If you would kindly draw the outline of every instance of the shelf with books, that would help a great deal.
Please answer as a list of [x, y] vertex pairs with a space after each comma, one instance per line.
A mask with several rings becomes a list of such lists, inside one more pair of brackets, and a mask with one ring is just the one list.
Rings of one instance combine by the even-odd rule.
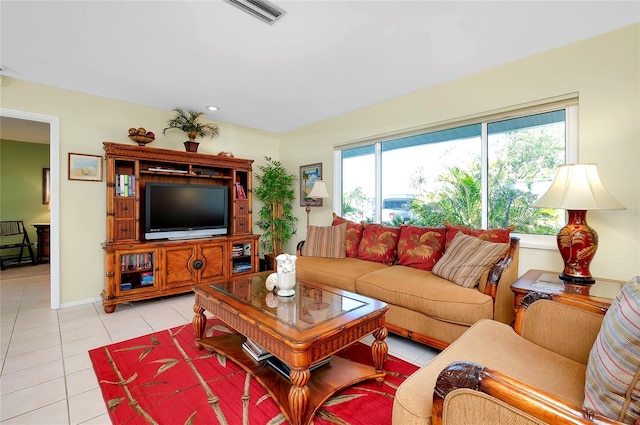
[[240, 182], [236, 182], [236, 198], [239, 199], [247, 199], [246, 192], [243, 186]]
[[137, 193], [137, 183], [135, 175], [123, 174], [116, 174], [115, 191], [115, 197], [134, 197]]
[[231, 269], [233, 274], [253, 272], [255, 268], [254, 259], [252, 255], [254, 251], [253, 249], [254, 241], [248, 241], [243, 239], [232, 243], [231, 246]]
[[155, 266], [155, 256], [153, 251], [143, 252], [138, 251], [129, 253], [125, 252], [119, 253], [120, 262], [119, 285], [119, 293], [136, 290], [151, 289], [155, 290], [156, 286]]

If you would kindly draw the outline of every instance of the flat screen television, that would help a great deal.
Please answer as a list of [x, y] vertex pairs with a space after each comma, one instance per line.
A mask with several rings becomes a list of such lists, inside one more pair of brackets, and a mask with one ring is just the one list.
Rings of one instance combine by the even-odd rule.
[[145, 239], [149, 240], [162, 239], [185, 239], [209, 237], [228, 234], [228, 220], [229, 208], [228, 187], [220, 186], [185, 184], [157, 183], [146, 183], [145, 192]]

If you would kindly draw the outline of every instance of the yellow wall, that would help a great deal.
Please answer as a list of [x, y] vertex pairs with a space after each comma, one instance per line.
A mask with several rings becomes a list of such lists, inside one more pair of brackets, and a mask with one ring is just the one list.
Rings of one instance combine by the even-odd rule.
[[[0, 89], [1, 108], [60, 117], [60, 178], [58, 182], [60, 190], [60, 286], [62, 306], [97, 298], [102, 290], [104, 282], [104, 260], [101, 245], [105, 238], [106, 214], [105, 182], [68, 181], [67, 176], [68, 153], [103, 155], [102, 141], [109, 141], [134, 144], [127, 136], [129, 127], [143, 127], [156, 133], [156, 140], [149, 146], [184, 151], [182, 143], [186, 139], [181, 132], [168, 132], [165, 137], [161, 133], [172, 112], [4, 77]], [[271, 155], [277, 158], [278, 152], [277, 138], [272, 134], [219, 122], [221, 135], [217, 138], [201, 140], [199, 153], [217, 153], [221, 151], [232, 151], [236, 157], [256, 159], [259, 164], [263, 155]]]
[[[593, 211], [588, 214], [589, 222], [600, 233], [600, 247], [591, 268], [593, 275], [624, 279], [640, 273], [640, 167], [640, 24], [604, 35], [362, 109], [280, 135], [275, 135], [220, 122], [221, 136], [213, 141], [204, 140], [199, 150], [205, 153], [231, 151], [238, 157], [255, 159], [258, 166], [265, 155], [280, 159], [296, 175], [300, 165], [322, 162], [324, 177], [333, 196], [333, 146], [460, 118], [574, 92], [580, 96], [579, 138], [580, 142], [579, 161], [597, 162], [602, 180], [613, 196], [627, 207], [627, 211], [614, 213]], [[103, 254], [100, 246], [105, 236], [105, 182], [67, 181], [67, 160], [69, 152], [103, 155], [102, 141], [132, 143], [126, 136], [128, 128], [141, 126], [156, 132], [157, 138], [151, 146], [181, 150], [184, 137], [178, 132], [163, 136], [161, 131], [172, 112], [4, 77], [0, 90], [1, 108], [60, 117], [60, 180], [60, 208], [61, 304], [65, 305], [98, 297], [103, 286], [104, 274]], [[520, 258], [520, 273], [530, 268], [560, 269], [562, 263], [556, 250], [523, 249]], [[330, 199], [323, 208], [312, 208], [311, 224], [329, 224], [332, 207]], [[296, 205], [295, 211], [300, 221], [299, 231], [286, 249], [293, 251], [296, 242], [304, 238], [305, 211]]]
[[[625, 211], [590, 211], [587, 220], [600, 234], [599, 250], [591, 266], [592, 275], [626, 280], [640, 273], [640, 166], [640, 25], [636, 24], [610, 33], [547, 52], [365, 108], [285, 133], [280, 145], [280, 160], [293, 171], [301, 164], [323, 162], [323, 175], [333, 198], [322, 208], [312, 208], [311, 224], [324, 225], [329, 223], [335, 195], [332, 190], [333, 178], [333, 150], [334, 146], [420, 127], [424, 127], [571, 93], [579, 94], [579, 162], [597, 162], [601, 179], [615, 198], [629, 209]], [[562, 270], [562, 261], [556, 249], [544, 250], [523, 248], [520, 257], [520, 274], [531, 268]], [[300, 224], [306, 221], [303, 207], [297, 210]], [[296, 240], [304, 239], [305, 229], [301, 225]], [[290, 242], [288, 249], [294, 248]]]

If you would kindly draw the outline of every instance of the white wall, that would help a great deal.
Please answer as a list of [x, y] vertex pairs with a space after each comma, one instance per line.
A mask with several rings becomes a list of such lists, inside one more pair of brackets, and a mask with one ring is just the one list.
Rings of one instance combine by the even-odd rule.
[[[134, 144], [127, 136], [129, 127], [144, 127], [156, 134], [156, 140], [148, 146], [184, 151], [183, 141], [187, 138], [180, 132], [169, 132], [163, 137], [162, 130], [174, 112], [162, 110], [5, 77], [0, 88], [1, 108], [49, 115], [59, 117], [60, 137], [59, 183], [60, 197], [60, 298], [62, 306], [88, 301], [99, 297], [104, 285], [104, 255], [101, 246], [106, 236], [106, 182], [71, 181], [67, 179], [68, 153], [104, 155], [102, 141], [109, 141], [128, 144]], [[231, 151], [237, 157], [255, 159], [257, 164], [262, 163], [262, 156], [269, 155], [278, 158], [278, 139], [272, 134], [219, 122], [221, 136], [212, 140], [208, 139], [200, 140], [199, 152], [213, 154], [223, 151]]]
[[[547, 52], [365, 108], [285, 133], [281, 141], [280, 160], [293, 171], [301, 164], [323, 162], [323, 175], [331, 191], [333, 181], [333, 150], [334, 146], [464, 118], [571, 93], [579, 93], [579, 162], [597, 162], [602, 181], [616, 199], [629, 209], [625, 211], [590, 211], [587, 219], [600, 235], [599, 249], [591, 266], [592, 275], [626, 280], [640, 273], [640, 166], [640, 25], [636, 24], [610, 33]], [[520, 275], [532, 267], [560, 271], [563, 265], [557, 249], [546, 250], [522, 248], [520, 258]], [[331, 202], [339, 202], [331, 192], [332, 200], [322, 208], [313, 208], [310, 224], [325, 225], [331, 222]], [[296, 240], [303, 240], [306, 232], [304, 207], [296, 210], [301, 224]], [[288, 251], [294, 249], [293, 242], [287, 246]]]

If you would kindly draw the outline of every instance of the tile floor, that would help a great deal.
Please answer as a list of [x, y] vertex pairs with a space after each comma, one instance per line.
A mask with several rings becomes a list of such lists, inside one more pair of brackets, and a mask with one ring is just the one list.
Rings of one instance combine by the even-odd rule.
[[[11, 268], [0, 273], [0, 363], [0, 424], [111, 424], [88, 354], [90, 349], [191, 322], [193, 314], [193, 294], [188, 294], [162, 299], [119, 305], [114, 314], [105, 314], [100, 302], [56, 310], [50, 310], [49, 265]], [[387, 340], [390, 353], [418, 365], [425, 365], [436, 355], [437, 351], [391, 334]], [[372, 338], [366, 338], [363, 342], [370, 343]]]

